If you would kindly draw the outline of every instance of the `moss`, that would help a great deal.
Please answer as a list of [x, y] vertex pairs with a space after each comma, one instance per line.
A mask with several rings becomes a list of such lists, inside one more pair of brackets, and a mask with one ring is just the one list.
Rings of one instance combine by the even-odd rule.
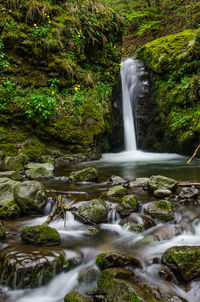
[[96, 259], [96, 265], [101, 268], [101, 267], [105, 267], [109, 265], [109, 262], [107, 258], [105, 256], [107, 255], [104, 253], [102, 253], [98, 255]]
[[158, 208], [162, 209], [169, 210], [169, 211], [173, 209], [173, 207], [171, 203], [165, 200], [161, 200], [159, 201], [158, 201], [155, 203]]
[[6, 219], [17, 218], [20, 216], [21, 216], [21, 209], [17, 203], [13, 200], [9, 200], [11, 201], [8, 201], [5, 205], [0, 208], [0, 218]]
[[47, 245], [56, 245], [60, 244], [60, 236], [57, 230], [48, 226], [40, 225], [42, 226], [37, 226], [29, 227], [29, 226], [22, 228], [21, 233], [21, 238], [26, 242], [36, 245], [42, 245], [46, 246]]
[[72, 181], [96, 181], [98, 177], [98, 172], [95, 168], [91, 167], [87, 167], [89, 168], [86, 168], [82, 170], [74, 172], [71, 172], [69, 176], [69, 180]]
[[126, 192], [128, 192], [126, 188], [120, 185], [116, 186], [115, 186], [108, 190], [110, 191], [107, 192], [107, 196], [118, 195], [124, 195], [128, 193]]
[[163, 74], [170, 69], [173, 61], [173, 69], [180, 68], [183, 61], [189, 59], [194, 47], [196, 34], [197, 34], [197, 30], [186, 30], [182, 32], [177, 34], [173, 34], [165, 37], [160, 38], [148, 43], [142, 47], [137, 51], [137, 56], [144, 61], [148, 68], [152, 69], [154, 72]]
[[91, 300], [87, 298], [76, 292], [72, 292], [68, 294], [67, 294], [64, 299], [64, 302], [87, 302], [91, 301]]

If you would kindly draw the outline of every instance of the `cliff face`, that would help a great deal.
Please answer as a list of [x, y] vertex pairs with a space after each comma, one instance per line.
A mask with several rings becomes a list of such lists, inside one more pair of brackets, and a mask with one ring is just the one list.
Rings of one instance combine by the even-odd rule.
[[[33, 135], [52, 144], [58, 145], [71, 152], [87, 152], [100, 150], [100, 138], [108, 128], [110, 115], [110, 98], [114, 84], [120, 69], [122, 29], [122, 25], [119, 16], [109, 7], [99, 1], [84, 0], [80, 1], [50, 1], [38, 0], [1, 1], [0, 6], [0, 111], [0, 121], [5, 129], [17, 128], [18, 133], [22, 133], [22, 128], [29, 132], [29, 136]], [[7, 135], [7, 142], [15, 145], [12, 153], [18, 152], [17, 141], [10, 140]]]
[[[153, 112], [157, 111], [157, 126], [155, 125], [155, 133], [157, 133], [157, 143], [153, 140], [148, 149], [159, 151], [168, 151], [184, 153], [191, 153], [191, 146], [198, 144], [200, 136], [200, 125], [199, 121], [200, 107], [199, 99], [200, 95], [200, 66], [199, 62], [200, 56], [199, 31], [195, 30], [187, 30], [180, 33], [163, 37], [146, 44], [137, 51], [137, 56], [142, 59], [152, 75], [152, 94], [154, 101], [155, 109], [152, 108]], [[146, 126], [146, 136], [151, 136], [148, 129], [151, 124]], [[149, 101], [146, 100], [148, 109]]]

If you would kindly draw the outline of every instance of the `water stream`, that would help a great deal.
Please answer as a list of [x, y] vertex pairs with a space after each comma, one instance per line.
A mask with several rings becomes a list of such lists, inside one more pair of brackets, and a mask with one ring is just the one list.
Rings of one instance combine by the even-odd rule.
[[[195, 204], [184, 204], [178, 205], [175, 213], [176, 218], [174, 223], [158, 223], [153, 227], [139, 234], [130, 231], [120, 225], [120, 218], [116, 209], [119, 199], [114, 197], [106, 201], [109, 205], [108, 223], [101, 224], [99, 232], [95, 235], [91, 235], [88, 227], [75, 219], [72, 213], [68, 213], [66, 229], [62, 220], [49, 224], [58, 230], [62, 239], [61, 247], [54, 249], [63, 250], [70, 258], [76, 254], [81, 256], [81, 260], [76, 267], [67, 272], [63, 272], [57, 275], [46, 285], [35, 289], [17, 290], [12, 290], [6, 287], [0, 288], [0, 302], [62, 302], [65, 295], [73, 289], [85, 294], [96, 286], [96, 279], [88, 281], [79, 279], [80, 272], [87, 271], [93, 268], [98, 271], [94, 261], [99, 252], [116, 251], [139, 258], [142, 263], [142, 269], [135, 269], [135, 273], [138, 277], [152, 285], [159, 287], [163, 292], [184, 298], [189, 302], [200, 302], [200, 280], [192, 281], [189, 288], [185, 288], [174, 278], [172, 282], [160, 279], [159, 272], [162, 267], [160, 260], [163, 252], [170, 247], [182, 245], [200, 245], [200, 214], [199, 201]], [[185, 181], [189, 180], [200, 181], [200, 160], [194, 160], [190, 166], [186, 165], [187, 158], [176, 154], [163, 154], [147, 153], [136, 150], [136, 143], [133, 118], [129, 116], [132, 110], [130, 104], [124, 106], [125, 119], [129, 124], [125, 123], [126, 151], [116, 154], [103, 154], [101, 161], [62, 166], [55, 171], [55, 179], [43, 182], [49, 192], [56, 192], [62, 195], [66, 205], [75, 200], [78, 208], [83, 202], [99, 197], [113, 185], [107, 179], [114, 174], [123, 177], [127, 181], [132, 181], [138, 177], [149, 177], [154, 174], [160, 174], [173, 177], [180, 181]], [[9, 232], [18, 232], [8, 237], [5, 242], [13, 251], [34, 251], [34, 247], [25, 245], [19, 240], [19, 231], [25, 225], [37, 225], [44, 222], [50, 209], [47, 207], [43, 217], [26, 217], [15, 220], [5, 221], [4, 224]], [[90, 183], [74, 184], [66, 182], [66, 177], [71, 170], [77, 170], [87, 166], [95, 166], [99, 172], [99, 178], [98, 183]], [[130, 59], [122, 63], [122, 81], [126, 87], [123, 93], [130, 101], [130, 89], [133, 93], [137, 80], [135, 60]], [[154, 200], [147, 190], [139, 187], [130, 189], [140, 203], [140, 213], [143, 213], [144, 208], [147, 203]], [[154, 241], [144, 240], [150, 235], [156, 235], [159, 239]], [[175, 225], [180, 229], [178, 235], [171, 231]], [[127, 68], [132, 75], [127, 77]]]

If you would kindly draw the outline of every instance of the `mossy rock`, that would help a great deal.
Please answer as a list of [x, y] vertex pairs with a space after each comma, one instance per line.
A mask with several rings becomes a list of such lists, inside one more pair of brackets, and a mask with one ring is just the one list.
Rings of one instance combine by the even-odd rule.
[[78, 210], [78, 213], [81, 219], [81, 217], [87, 222], [92, 222], [97, 224], [102, 223], [107, 221], [108, 209], [108, 208], [104, 200], [99, 199], [95, 199], [84, 203]]
[[168, 36], [162, 37], [146, 44], [140, 48], [137, 52], [137, 57], [143, 60], [146, 66], [155, 72], [161, 74], [163, 74], [167, 72], [171, 72], [171, 68], [176, 69], [180, 68], [183, 61], [188, 59], [192, 52], [194, 48], [195, 40], [197, 34], [197, 30], [186, 30], [177, 34], [173, 34]]
[[13, 180], [18, 181], [23, 180], [23, 175], [19, 173], [16, 171], [3, 171], [5, 172], [0, 172], [0, 178], [9, 178]]
[[170, 248], [163, 254], [162, 259], [162, 263], [168, 266], [174, 273], [179, 280], [183, 282], [189, 282], [200, 277], [200, 247], [198, 246], [176, 246], [171, 248]]
[[14, 157], [6, 157], [4, 158], [2, 163], [2, 167], [4, 171], [24, 171], [24, 165], [23, 165], [21, 157], [16, 156]]
[[120, 185], [116, 186], [115, 186], [110, 189], [109, 190], [106, 194], [108, 196], [120, 195], [124, 195], [128, 193], [128, 190], [124, 187]]
[[117, 209], [121, 216], [124, 217], [129, 215], [133, 212], [137, 212], [139, 208], [139, 204], [134, 195], [127, 195], [122, 198], [122, 200], [121, 204]]
[[171, 178], [166, 177], [161, 175], [155, 175], [150, 177], [148, 182], [149, 190], [155, 192], [153, 191], [160, 190], [168, 190], [173, 191], [177, 188], [178, 182], [175, 180]]
[[0, 239], [1, 239], [5, 238], [6, 234], [6, 231], [4, 227], [0, 221]]
[[112, 252], [108, 252], [110, 253], [103, 253], [99, 254], [96, 258], [96, 263], [98, 267], [102, 270], [106, 268], [113, 267], [121, 267], [130, 266], [135, 268], [136, 267], [142, 267], [141, 263], [140, 262], [137, 258], [125, 255], [118, 253]]
[[144, 209], [145, 213], [160, 221], [167, 222], [175, 219], [173, 208], [173, 206], [171, 203], [171, 202], [165, 200], [161, 200], [156, 202], [151, 203], [145, 208]]
[[13, 200], [14, 200], [14, 191], [15, 187], [20, 183], [18, 181], [14, 181], [8, 178], [0, 178], [0, 206], [1, 206], [5, 205], [8, 201]]
[[49, 163], [40, 163], [42, 164], [36, 163], [31, 163], [27, 165], [24, 167], [28, 169], [26, 171], [25, 169], [25, 174], [28, 178], [33, 179], [50, 178], [54, 177], [53, 176], [53, 172], [54, 168], [53, 164]]
[[25, 181], [16, 185], [15, 186], [13, 191], [14, 197], [14, 198], [22, 209], [23, 213], [28, 214], [41, 214], [45, 206], [47, 201], [47, 197], [45, 188], [44, 188], [43, 184], [37, 181]]
[[131, 232], [140, 233], [144, 232], [145, 230], [145, 228], [141, 225], [134, 223], [125, 223], [123, 226], [123, 228]]
[[89, 302], [93, 301], [76, 292], [71, 292], [67, 294], [64, 298], [64, 302]]
[[69, 181], [77, 182], [78, 181], [96, 181], [98, 178], [98, 172], [95, 168], [91, 167], [88, 167], [88, 168], [74, 172], [71, 172], [68, 179], [69, 179]]
[[0, 218], [5, 219], [12, 219], [17, 218], [22, 215], [21, 209], [17, 203], [13, 200], [9, 200], [11, 201], [8, 201], [5, 205], [0, 208]]
[[49, 246], [48, 248], [43, 247], [41, 248], [32, 246], [31, 248], [24, 246], [20, 249], [14, 250], [10, 247], [4, 249], [0, 251], [0, 284], [4, 286], [8, 286], [13, 289], [25, 289], [29, 290], [46, 284], [51, 281], [53, 277], [57, 274], [65, 271], [65, 267], [69, 267], [68, 263], [67, 256], [64, 251], [55, 250], [55, 246], [52, 250]]
[[130, 231], [137, 232], [143, 232], [143, 231], [153, 227], [156, 225], [153, 219], [143, 214], [137, 213], [132, 213], [131, 215], [121, 220], [120, 220], [119, 224]]
[[22, 240], [30, 244], [35, 245], [46, 246], [59, 245], [61, 240], [60, 237], [60, 236], [57, 230], [48, 226], [39, 225], [37, 226], [27, 226], [22, 228], [21, 233], [20, 235]]
[[34, 139], [29, 139], [24, 143], [23, 147], [20, 151], [21, 154], [27, 155], [30, 161], [38, 161], [41, 156], [44, 155], [48, 154], [49, 151], [48, 150], [47, 146], [38, 139], [36, 138], [32, 138]]

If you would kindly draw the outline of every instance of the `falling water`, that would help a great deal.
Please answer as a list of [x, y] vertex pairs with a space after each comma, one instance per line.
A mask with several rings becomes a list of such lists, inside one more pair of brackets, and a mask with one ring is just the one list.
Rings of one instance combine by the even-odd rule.
[[133, 58], [128, 58], [122, 62], [121, 69], [122, 94], [123, 112], [124, 129], [125, 145], [125, 150], [128, 151], [133, 151], [137, 150], [136, 141], [135, 129], [132, 108], [132, 102], [134, 101], [138, 80], [137, 67], [138, 65], [137, 60], [131, 59]]

